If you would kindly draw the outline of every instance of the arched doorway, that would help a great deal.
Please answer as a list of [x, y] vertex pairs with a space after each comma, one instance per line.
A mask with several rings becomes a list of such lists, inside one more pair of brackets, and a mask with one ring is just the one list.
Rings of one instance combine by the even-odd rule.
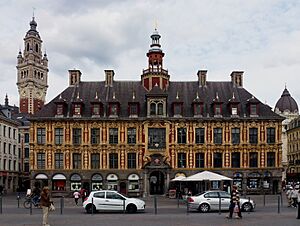
[[165, 190], [164, 192], [165, 179], [164, 174], [160, 171], [153, 171], [150, 175], [149, 179], [150, 189], [150, 195], [160, 195], [164, 194]]

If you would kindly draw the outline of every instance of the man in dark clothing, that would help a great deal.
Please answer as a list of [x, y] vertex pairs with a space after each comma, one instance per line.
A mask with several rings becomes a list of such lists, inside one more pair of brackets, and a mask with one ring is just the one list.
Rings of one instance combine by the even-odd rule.
[[40, 188], [38, 187], [34, 187], [33, 191], [32, 192], [32, 201], [35, 203], [39, 203], [41, 192]]
[[238, 210], [236, 218], [240, 219], [241, 218], [242, 218], [240, 206], [240, 200], [239, 193], [237, 189], [237, 187], [238, 186], [234, 185], [232, 187], [231, 195], [231, 199], [229, 209], [229, 216], [226, 217], [228, 218], [232, 218], [232, 217], [234, 210], [236, 204], [238, 206]]
[[3, 193], [3, 187], [4, 186], [0, 185], [0, 195], [4, 194]]

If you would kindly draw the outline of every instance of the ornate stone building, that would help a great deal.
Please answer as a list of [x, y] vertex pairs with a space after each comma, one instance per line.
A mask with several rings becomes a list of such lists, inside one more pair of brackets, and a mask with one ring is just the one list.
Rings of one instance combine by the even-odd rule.
[[245, 192], [252, 193], [260, 192], [263, 188], [268, 192], [278, 192], [281, 188], [281, 160], [282, 156], [281, 125], [283, 118], [272, 111], [270, 107], [262, 103], [243, 87], [243, 71], [232, 71], [230, 81], [220, 82], [207, 81], [207, 70], [199, 70], [195, 81], [171, 81], [169, 72], [163, 67], [164, 54], [161, 48], [159, 34], [156, 29], [151, 36], [152, 41], [148, 54], [148, 68], [143, 70], [140, 81], [115, 81], [114, 70], [105, 70], [105, 81], [89, 82], [82, 81], [80, 70], [69, 70], [69, 86], [31, 118], [30, 137], [30, 162], [32, 179], [49, 185], [53, 193], [70, 192], [83, 186], [91, 190], [103, 188], [114, 189], [132, 195], [166, 194], [170, 180], [179, 174], [190, 175], [203, 170], [210, 170], [234, 178], [234, 182]]
[[26, 113], [33, 114], [42, 108], [43, 104], [44, 105], [46, 93], [48, 86], [48, 61], [46, 53], [42, 56], [42, 39], [41, 39], [38, 31], [36, 30], [37, 24], [33, 16], [31, 23], [30, 24], [30, 28], [26, 34], [24, 41], [24, 49], [22, 54], [20, 49], [17, 59], [17, 83], [20, 99], [20, 113]]
[[282, 123], [282, 159], [283, 173], [282, 180], [285, 181], [287, 180], [287, 174], [291, 175], [290, 174], [292, 170], [289, 166], [288, 157], [288, 137], [287, 132], [288, 126], [291, 121], [299, 116], [298, 106], [296, 101], [294, 99], [290, 94], [286, 87], [285, 88], [281, 96], [277, 102], [275, 106], [275, 112], [285, 118], [283, 122]]

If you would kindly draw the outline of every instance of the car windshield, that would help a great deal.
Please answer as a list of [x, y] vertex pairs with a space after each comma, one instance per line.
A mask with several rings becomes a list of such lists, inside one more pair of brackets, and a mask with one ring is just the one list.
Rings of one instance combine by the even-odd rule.
[[203, 193], [207, 193], [205, 191], [200, 193], [199, 193], [194, 196], [199, 196], [205, 194]]

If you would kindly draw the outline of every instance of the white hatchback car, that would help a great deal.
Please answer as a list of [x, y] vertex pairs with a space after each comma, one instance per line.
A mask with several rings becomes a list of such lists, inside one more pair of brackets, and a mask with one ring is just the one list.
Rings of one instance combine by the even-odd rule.
[[121, 194], [116, 191], [110, 190], [102, 190], [98, 191], [92, 191], [87, 198], [83, 201], [83, 206], [87, 213], [90, 213], [98, 211], [124, 211], [124, 210], [129, 213], [134, 213], [138, 211], [144, 211], [145, 209], [145, 202], [142, 200], [135, 198], [129, 198]]
[[[187, 200], [189, 204], [189, 208], [191, 209], [195, 209], [201, 212], [208, 212], [211, 210], [219, 210], [220, 200], [221, 202], [221, 210], [229, 210], [231, 195], [224, 191], [208, 191], [201, 193], [198, 195], [189, 197]], [[249, 203], [249, 199], [241, 198], [240, 199], [240, 206], [242, 211], [244, 211], [248, 212], [254, 210], [255, 206], [255, 203], [251, 198]]]

